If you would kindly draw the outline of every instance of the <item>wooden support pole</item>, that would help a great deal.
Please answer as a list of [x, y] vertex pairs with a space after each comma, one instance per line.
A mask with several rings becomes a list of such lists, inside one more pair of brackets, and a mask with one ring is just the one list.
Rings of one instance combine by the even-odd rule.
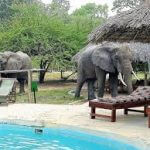
[[145, 62], [144, 67], [144, 86], [147, 86], [148, 84], [148, 79], [147, 68], [147, 64]]
[[32, 75], [31, 70], [28, 70], [28, 102], [31, 102], [32, 100], [31, 87]]
[[148, 81], [147, 74], [145, 71], [144, 76], [144, 86], [147, 86], [148, 85]]

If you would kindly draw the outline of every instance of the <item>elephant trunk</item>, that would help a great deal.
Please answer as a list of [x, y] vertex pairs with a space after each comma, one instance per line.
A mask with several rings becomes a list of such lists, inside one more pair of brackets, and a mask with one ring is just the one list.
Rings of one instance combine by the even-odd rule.
[[133, 69], [131, 65], [132, 64], [127, 64], [129, 63], [125, 64], [123, 72], [124, 78], [125, 84], [126, 82], [127, 88], [126, 86], [128, 94], [131, 94], [133, 92], [132, 79], [132, 73]]
[[132, 79], [132, 74], [130, 73], [124, 75], [124, 80], [127, 86], [127, 90], [128, 94], [131, 94], [133, 92]]

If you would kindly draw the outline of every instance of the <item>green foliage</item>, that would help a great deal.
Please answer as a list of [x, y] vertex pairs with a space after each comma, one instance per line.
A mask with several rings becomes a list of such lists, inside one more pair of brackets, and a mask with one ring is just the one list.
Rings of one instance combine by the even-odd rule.
[[114, 10], [118, 12], [122, 11], [124, 9], [129, 8], [133, 8], [140, 4], [141, 0], [116, 0], [113, 2], [113, 6], [112, 10]]
[[[45, 64], [48, 60], [48, 64], [46, 65], [54, 68], [65, 69], [71, 67], [72, 64], [71, 61], [72, 56], [82, 48], [86, 43], [88, 34], [98, 25], [104, 22], [107, 16], [107, 6], [102, 6], [105, 7], [100, 9], [100, 5], [92, 4], [92, 8], [88, 3], [84, 9], [87, 9], [86, 14], [92, 14], [95, 8], [99, 8], [99, 11], [96, 15], [96, 11], [92, 20], [88, 15], [82, 14], [78, 15], [78, 11], [82, 12], [83, 7], [74, 12], [73, 14], [69, 15], [68, 12], [70, 5], [67, 0], [54, 0], [48, 8], [43, 5], [44, 4], [38, 3], [32, 3], [35, 1], [33, 0], [26, 2], [24, 2], [28, 0], [14, 0], [15, 2], [11, 5], [11, 9], [14, 13], [10, 20], [8, 20], [2, 24], [0, 24], [0, 51], [22, 51], [30, 55], [30, 56], [38, 58], [36, 66], [38, 69], [37, 64], [41, 65], [41, 60]], [[64, 14], [62, 18], [61, 14]], [[99, 13], [101, 9], [101, 14]], [[59, 12], [59, 14], [55, 12]]]
[[12, 0], [1, 0], [0, 3], [0, 19], [1, 21], [6, 19], [10, 17], [12, 15], [13, 11], [10, 7], [12, 4]]
[[77, 16], [81, 16], [93, 18], [105, 18], [105, 20], [108, 16], [108, 7], [105, 3], [105, 5], [97, 5], [94, 3], [89, 3], [83, 6], [81, 6], [81, 8], [74, 11], [73, 15]]
[[35, 0], [0, 0], [0, 20], [3, 21], [9, 19], [11, 18], [9, 17], [12, 17], [15, 13], [15, 12], [12, 7], [13, 4], [21, 4], [25, 3], [30, 4], [34, 2], [38, 2]]
[[50, 15], [54, 16], [58, 16], [63, 17], [67, 15], [70, 8], [70, 4], [68, 0], [52, 0], [52, 1], [48, 8], [49, 10]]

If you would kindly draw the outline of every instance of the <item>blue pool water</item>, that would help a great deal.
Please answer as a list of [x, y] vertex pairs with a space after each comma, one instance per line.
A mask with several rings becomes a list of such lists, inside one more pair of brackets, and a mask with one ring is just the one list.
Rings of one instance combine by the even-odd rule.
[[75, 129], [59, 128], [55, 127], [51, 128], [43, 128], [43, 132], [41, 133], [37, 133], [35, 132], [35, 128], [23, 126], [13, 125], [4, 124], [0, 124], [0, 150], [140, 150], [129, 144], [109, 138], [105, 136], [101, 136], [89, 133], [79, 130]]

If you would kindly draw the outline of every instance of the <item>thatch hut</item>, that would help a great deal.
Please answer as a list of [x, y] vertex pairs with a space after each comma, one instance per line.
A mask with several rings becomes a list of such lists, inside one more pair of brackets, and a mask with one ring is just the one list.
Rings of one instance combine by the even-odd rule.
[[136, 8], [125, 11], [112, 17], [102, 26], [100, 26], [90, 34], [89, 39], [90, 43], [91, 41], [94, 42], [99, 43], [103, 41], [110, 41], [117, 42], [115, 41], [122, 42], [128, 42], [132, 41], [136, 42], [149, 43], [150, 41], [150, 0], [142, 0], [144, 1], [142, 5], [136, 7]]

